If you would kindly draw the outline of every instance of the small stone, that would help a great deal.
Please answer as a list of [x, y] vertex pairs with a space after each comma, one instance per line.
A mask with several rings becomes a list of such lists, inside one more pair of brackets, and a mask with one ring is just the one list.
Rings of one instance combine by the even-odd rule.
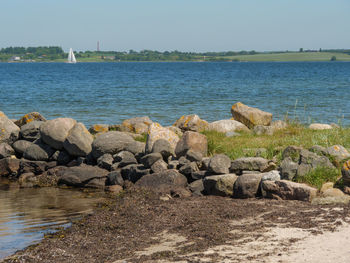
[[152, 153], [160, 153], [163, 157], [164, 160], [167, 160], [169, 157], [174, 155], [174, 150], [169, 142], [170, 141], [168, 141], [164, 139], [160, 139], [156, 141], [155, 141], [152, 148]]
[[135, 157], [131, 152], [126, 151], [122, 151], [113, 156], [114, 160], [114, 162], [118, 162], [120, 164], [117, 166], [121, 168], [130, 164], [137, 164], [137, 161]]
[[186, 159], [192, 162], [201, 162], [203, 158], [203, 156], [200, 152], [196, 152], [192, 150], [188, 150], [190, 151], [187, 151], [186, 155]]
[[238, 131], [249, 131], [249, 128], [242, 123], [238, 121], [229, 119], [225, 119], [227, 120], [221, 120], [210, 123], [209, 124], [208, 129], [212, 131], [215, 131], [223, 133], [230, 133]]
[[286, 157], [281, 163], [280, 168], [281, 174], [281, 178], [285, 180], [293, 180], [297, 174], [298, 168], [298, 164], [292, 161], [291, 157]]
[[40, 129], [41, 125], [45, 122], [41, 121], [32, 121], [22, 126], [19, 133], [21, 139], [22, 138], [28, 141], [34, 141], [40, 138]]
[[159, 160], [158, 160], [154, 163], [153, 164], [151, 167], [151, 169], [154, 173], [158, 173], [168, 169], [168, 167], [167, 163], [166, 163], [161, 159]]
[[192, 193], [197, 196], [201, 196], [203, 191], [204, 191], [204, 189], [203, 180], [195, 180], [197, 181], [193, 181], [190, 185], [189, 183], [189, 188]]
[[168, 163], [168, 168], [171, 169], [178, 169], [179, 165], [179, 161], [175, 160], [173, 160]]
[[106, 184], [109, 185], [118, 185], [122, 186], [124, 185], [124, 181], [122, 175], [121, 176], [121, 171], [119, 170], [120, 171], [116, 171], [110, 172], [107, 176], [107, 180]]
[[188, 178], [191, 178], [191, 175], [194, 173], [199, 171], [199, 169], [196, 163], [197, 162], [192, 162], [188, 163], [182, 166], [179, 170], [180, 173], [184, 175]]
[[266, 159], [259, 157], [242, 157], [244, 158], [239, 158], [232, 161], [231, 163], [230, 172], [237, 174], [241, 174], [243, 170], [258, 171], [263, 172], [267, 170], [269, 166], [269, 161]]
[[150, 153], [152, 154], [148, 154], [142, 157], [140, 161], [146, 168], [151, 168], [152, 165], [157, 161], [161, 159], [162, 159], [162, 155], [159, 153]]
[[232, 196], [233, 194], [234, 185], [238, 177], [234, 174], [226, 174], [222, 175], [208, 176], [204, 178], [203, 182], [205, 193], [209, 195], [228, 196]]
[[108, 170], [111, 170], [111, 167], [114, 161], [114, 159], [112, 155], [110, 154], [105, 154], [103, 155], [97, 159], [97, 163], [98, 167]]
[[15, 154], [15, 151], [9, 144], [5, 143], [0, 143], [0, 159], [10, 157]]
[[240, 176], [239, 175], [235, 183], [233, 189], [234, 197], [237, 198], [251, 198], [255, 197], [259, 195], [259, 189], [261, 181], [263, 175], [261, 174], [244, 174]]
[[193, 114], [191, 115], [183, 116], [174, 123], [173, 126], [180, 128], [183, 132], [188, 131], [201, 132], [208, 129], [208, 122], [204, 120], [200, 119], [201, 118], [197, 115]]
[[314, 123], [309, 125], [309, 129], [314, 130], [326, 130], [333, 129], [333, 127], [331, 125], [327, 124]]
[[16, 152], [19, 156], [22, 156], [26, 149], [33, 144], [32, 142], [24, 140], [19, 140], [15, 142], [14, 142], [12, 146]]
[[208, 169], [211, 173], [216, 174], [227, 174], [229, 173], [229, 169], [231, 165], [231, 161], [229, 157], [223, 154], [217, 154], [210, 158], [210, 160]]

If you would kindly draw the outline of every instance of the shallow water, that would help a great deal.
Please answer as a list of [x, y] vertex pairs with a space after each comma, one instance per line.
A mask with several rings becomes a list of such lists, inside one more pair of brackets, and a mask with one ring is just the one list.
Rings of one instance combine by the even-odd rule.
[[269, 62], [223, 63], [194, 63], [190, 62], [178, 63], [79, 63], [74, 65], [62, 63], [0, 63], [0, 110], [4, 112], [11, 118], [18, 118], [29, 111], [40, 111], [46, 118], [71, 117], [88, 125], [99, 123], [116, 124], [127, 118], [147, 115], [164, 125], [170, 125], [183, 114], [197, 113], [201, 118], [212, 121], [231, 117], [230, 110], [232, 104], [238, 101], [273, 113], [277, 119], [283, 119], [286, 114], [292, 118], [298, 118], [305, 122], [315, 121], [328, 123], [341, 121], [343, 124], [350, 125], [350, 102], [349, 98], [350, 80], [350, 62], [293, 62], [283, 63]]
[[93, 197], [79, 191], [75, 190], [52, 188], [28, 188], [21, 189], [1, 180], [0, 185], [0, 259], [12, 254], [18, 250], [40, 241], [45, 233], [54, 231], [62, 227], [68, 227], [72, 221], [77, 219], [86, 214], [91, 213], [95, 204], [102, 199]]

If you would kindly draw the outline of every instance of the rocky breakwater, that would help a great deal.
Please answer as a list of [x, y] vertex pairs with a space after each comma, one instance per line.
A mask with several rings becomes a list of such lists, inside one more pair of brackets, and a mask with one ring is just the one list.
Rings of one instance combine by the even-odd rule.
[[[129, 119], [118, 125], [94, 125], [88, 130], [84, 125], [71, 118], [61, 118], [46, 120], [40, 113], [28, 113], [15, 123], [9, 119], [0, 111], [0, 175], [16, 182], [19, 187], [55, 187], [59, 186], [102, 189], [118, 193], [131, 184], [161, 192], [165, 198], [178, 197], [188, 197], [192, 195], [216, 195], [237, 198], [248, 198], [259, 197], [311, 201], [322, 193], [315, 188], [295, 181], [299, 178], [320, 167], [332, 168], [336, 165], [342, 164], [350, 155], [344, 147], [337, 145], [327, 148], [315, 146], [310, 149], [292, 146], [282, 149], [282, 161], [278, 164], [276, 159], [270, 160], [260, 157], [243, 157], [232, 160], [224, 154], [208, 155], [208, 138], [201, 132], [213, 130], [231, 136], [240, 131], [271, 134], [278, 129], [284, 129], [287, 124], [281, 121], [272, 122], [272, 114], [236, 102], [231, 110], [234, 119], [221, 120], [209, 123], [194, 115], [183, 116], [170, 127], [164, 127], [146, 117], [140, 117]], [[350, 187], [350, 164], [346, 161], [342, 170], [344, 183]], [[327, 195], [340, 195], [338, 191], [327, 191]]]

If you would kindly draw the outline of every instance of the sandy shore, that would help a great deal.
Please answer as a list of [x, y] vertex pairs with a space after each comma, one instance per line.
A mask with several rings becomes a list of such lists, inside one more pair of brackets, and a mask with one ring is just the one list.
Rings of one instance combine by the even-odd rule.
[[135, 193], [129, 193], [108, 205], [101, 206], [96, 213], [74, 224], [71, 228], [48, 237], [38, 245], [28, 248], [3, 261], [6, 262], [112, 262], [116, 263], [127, 262], [264, 262], [268, 263], [325, 262], [347, 262], [350, 257], [350, 250], [347, 245], [350, 235], [350, 205], [317, 206], [305, 202], [250, 199], [242, 200], [211, 196], [167, 200], [154, 193], [139, 191]]

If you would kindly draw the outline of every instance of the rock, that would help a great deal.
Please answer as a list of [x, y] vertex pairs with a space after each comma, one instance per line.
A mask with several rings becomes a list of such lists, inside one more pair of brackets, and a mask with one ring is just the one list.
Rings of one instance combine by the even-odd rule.
[[178, 167], [180, 168], [185, 165], [190, 163], [190, 161], [183, 156], [178, 159], [178, 164], [179, 162]]
[[264, 197], [276, 199], [290, 200], [311, 201], [315, 197], [317, 193], [317, 189], [304, 184], [297, 183], [285, 180], [280, 180], [278, 181], [263, 181], [262, 186]]
[[167, 170], [160, 173], [156, 173], [143, 176], [141, 179], [136, 182], [136, 186], [149, 188], [156, 191], [164, 192], [170, 191], [177, 188], [183, 188], [187, 186], [187, 181], [186, 177], [175, 170]]
[[289, 157], [291, 158], [293, 162], [299, 163], [300, 157], [300, 153], [303, 149], [302, 147], [294, 146], [288, 146], [287, 149], [286, 147], [282, 153], [282, 159], [287, 159], [285, 158]]
[[105, 169], [110, 171], [113, 163], [114, 161], [114, 159], [112, 155], [107, 153], [108, 154], [105, 154], [101, 156], [97, 159], [97, 163], [98, 167]]
[[203, 182], [205, 193], [209, 195], [228, 196], [232, 196], [233, 194], [234, 185], [236, 181], [239, 177], [234, 174], [224, 174], [222, 175], [208, 176], [204, 178]]
[[253, 132], [257, 135], [273, 135], [274, 131], [275, 131], [273, 127], [272, 126], [256, 125], [255, 127], [254, 125]]
[[204, 157], [202, 160], [201, 165], [201, 169], [204, 170], [208, 170], [209, 168], [210, 158], [208, 157]]
[[238, 177], [234, 184], [233, 191], [233, 196], [236, 198], [252, 198], [258, 196], [260, 193], [259, 188], [261, 180], [263, 175], [261, 174], [244, 174], [240, 176], [238, 176]]
[[200, 119], [201, 118], [197, 115], [193, 114], [191, 115], [183, 116], [174, 123], [173, 126], [180, 128], [183, 132], [188, 131], [201, 132], [208, 129], [208, 122], [204, 120]]
[[303, 176], [310, 172], [311, 170], [316, 168], [318, 167], [335, 168], [326, 156], [320, 156], [307, 150], [301, 150], [300, 155], [300, 160], [297, 172], [298, 177], [299, 176]]
[[328, 183], [324, 183], [321, 188], [320, 191], [321, 194], [323, 194], [326, 190], [331, 189], [334, 187], [334, 183], [332, 182], [326, 182]]
[[0, 177], [9, 177], [16, 176], [20, 167], [20, 162], [19, 160], [15, 158], [7, 157], [8, 158], [0, 159]]
[[203, 179], [207, 176], [208, 176], [212, 175], [207, 171], [196, 171], [192, 172], [191, 176], [191, 180], [189, 181], [194, 181], [196, 180]]
[[142, 142], [136, 141], [133, 142], [128, 144], [125, 148], [126, 151], [130, 152], [135, 155], [144, 154], [145, 152], [145, 146], [146, 144]]
[[328, 154], [326, 148], [318, 145], [315, 145], [313, 146], [308, 150], [315, 153], [319, 155], [326, 155]]
[[148, 174], [150, 174], [150, 169], [146, 169], [143, 165], [132, 164], [127, 166], [126, 166], [121, 169], [121, 173], [124, 180], [127, 180], [133, 183], [137, 182], [139, 179]]
[[312, 199], [312, 204], [317, 205], [330, 205], [339, 204], [343, 204], [347, 205], [350, 201], [350, 197], [346, 195], [342, 195], [344, 196], [334, 196], [320, 197], [316, 197]]
[[276, 170], [275, 170], [268, 172], [260, 174], [262, 175], [262, 179], [260, 180], [265, 181], [267, 180], [272, 181], [276, 181], [281, 179], [280, 173]]
[[237, 174], [241, 174], [243, 170], [250, 171], [255, 171], [266, 172], [269, 168], [269, 161], [266, 159], [259, 157], [245, 157], [243, 158], [239, 158], [231, 162], [230, 172], [233, 173]]
[[40, 114], [41, 113], [35, 112], [31, 112], [27, 114], [26, 114], [14, 123], [18, 126], [21, 127], [25, 125], [34, 121], [39, 121], [44, 122], [46, 121], [45, 117]]
[[89, 132], [92, 134], [105, 133], [109, 131], [109, 125], [105, 124], [94, 124], [96, 125], [92, 125], [89, 129]]
[[92, 147], [93, 137], [82, 123], [76, 123], [73, 127], [69, 132], [67, 137], [63, 144], [64, 149], [71, 155], [74, 156], [78, 157], [80, 156], [84, 157], [88, 155], [92, 150]]
[[89, 188], [100, 189], [104, 189], [106, 184], [107, 179], [105, 178], [107, 177], [104, 177], [100, 178], [94, 178], [87, 182], [84, 186], [84, 187]]
[[273, 121], [270, 126], [272, 127], [274, 131], [280, 130], [284, 129], [288, 127], [288, 125], [285, 121], [279, 120], [275, 120], [277, 121]]
[[177, 144], [175, 149], [175, 153], [178, 158], [186, 155], [187, 151], [192, 150], [200, 153], [204, 156], [208, 155], [207, 154], [208, 148], [208, 144], [206, 136], [196, 132], [188, 131], [184, 133], [184, 134], [180, 141]]
[[32, 121], [22, 126], [19, 133], [20, 137], [21, 138], [28, 141], [34, 141], [40, 138], [40, 126], [45, 122], [39, 121]]
[[36, 185], [35, 174], [30, 172], [31, 173], [24, 173], [19, 176], [18, 181], [19, 184], [21, 188], [29, 188], [34, 187], [35, 183]]
[[109, 131], [111, 132], [104, 133], [100, 135], [93, 141], [92, 146], [92, 154], [95, 159], [97, 159], [104, 154], [108, 153], [113, 155], [123, 150], [127, 147], [127, 145], [134, 142], [133, 138], [126, 134], [122, 132], [114, 131]]
[[183, 133], [180, 128], [179, 128], [175, 126], [167, 126], [166, 128], [178, 135], [180, 137], [184, 136], [183, 135]]
[[348, 161], [346, 161], [343, 165], [341, 170], [342, 176], [343, 181], [346, 186], [350, 186], [350, 160]]
[[72, 160], [70, 156], [67, 152], [63, 150], [64, 151], [57, 151], [51, 156], [51, 160], [55, 161], [60, 165], [66, 165]]
[[48, 161], [50, 157], [54, 154], [55, 150], [48, 145], [45, 144], [40, 141], [34, 143], [27, 148], [26, 149], [23, 154], [23, 158], [34, 161]]
[[13, 155], [15, 155], [15, 151], [9, 144], [5, 143], [0, 143], [0, 159], [10, 157]]
[[172, 148], [174, 150], [179, 140], [179, 136], [172, 131], [168, 129], [161, 126], [160, 124], [156, 123], [152, 123], [149, 127], [146, 144], [146, 152], [148, 153], [152, 152], [153, 145], [157, 140], [162, 139], [167, 140], [170, 144]]
[[340, 189], [334, 188], [330, 188], [326, 190], [322, 193], [323, 198], [324, 197], [341, 197], [345, 195]]
[[47, 144], [57, 150], [61, 150], [63, 148], [63, 144], [69, 134], [69, 131], [73, 128], [76, 123], [76, 121], [70, 118], [58, 118], [56, 119], [50, 120], [43, 123], [40, 127], [40, 132], [42, 140]]
[[238, 121], [229, 119], [225, 119], [227, 120], [221, 120], [210, 123], [209, 122], [208, 130], [213, 131], [215, 131], [223, 133], [233, 132], [240, 131], [249, 131], [248, 127], [246, 126], [242, 123]]
[[203, 191], [204, 191], [204, 189], [203, 180], [200, 179], [195, 181], [190, 184], [189, 183], [189, 188], [192, 193], [197, 196], [201, 196]]
[[181, 167], [179, 170], [180, 173], [184, 175], [191, 181], [192, 181], [192, 177], [191, 179], [192, 174], [199, 171], [199, 169], [196, 163], [197, 162], [192, 162], [188, 163], [182, 166]]
[[122, 129], [123, 131], [132, 132], [138, 134], [143, 134], [148, 132], [149, 126], [153, 123], [150, 119], [149, 117], [145, 116], [143, 117], [137, 117], [129, 119], [123, 121], [122, 125]]
[[166, 160], [171, 156], [175, 155], [174, 150], [174, 149], [168, 141], [164, 139], [160, 139], [156, 141], [155, 141], [152, 148], [152, 153], [160, 153], [163, 157], [164, 160]]
[[0, 111], [0, 143], [2, 142], [11, 143], [18, 139], [19, 132], [20, 128], [16, 125], [9, 119], [7, 117], [4, 113]]
[[252, 129], [254, 126], [259, 125], [269, 126], [271, 124], [272, 118], [272, 114], [267, 112], [262, 111], [259, 109], [247, 106], [240, 102], [238, 102], [232, 106], [231, 111], [233, 118], [238, 121], [244, 124], [249, 128]]
[[137, 161], [135, 157], [131, 152], [126, 151], [122, 151], [113, 156], [114, 160], [114, 162], [118, 162], [119, 163], [118, 167], [122, 168], [123, 167], [132, 164], [137, 164]]
[[168, 163], [168, 168], [171, 169], [178, 169], [179, 165], [179, 161], [177, 160], [173, 160]]
[[343, 146], [339, 145], [334, 145], [325, 149], [327, 154], [328, 155], [337, 162], [339, 163], [345, 160], [350, 158], [350, 154]]
[[281, 163], [280, 168], [281, 174], [281, 178], [285, 180], [293, 180], [297, 174], [298, 168], [298, 164], [292, 161], [291, 157], [286, 157]]
[[162, 155], [159, 153], [150, 153], [152, 154], [148, 154], [142, 157], [140, 161], [146, 168], [151, 168], [152, 165], [157, 161], [162, 159]]
[[29, 173], [34, 173], [35, 175], [39, 175], [44, 173], [47, 170], [53, 167], [49, 167], [49, 163], [48, 163], [44, 161], [32, 161], [24, 159], [21, 159], [20, 161], [18, 174]]
[[153, 164], [151, 167], [151, 169], [154, 173], [158, 173], [168, 169], [168, 164], [166, 163], [161, 159], [159, 160], [158, 160], [154, 163]]
[[186, 156], [185, 158], [190, 161], [193, 162], [201, 162], [203, 158], [203, 156], [200, 152], [192, 151], [194, 150], [189, 150], [188, 152], [187, 150]]
[[231, 165], [231, 161], [229, 157], [223, 154], [217, 154], [210, 158], [210, 160], [208, 170], [213, 174], [227, 174], [229, 173], [229, 169]]
[[314, 130], [326, 130], [333, 129], [333, 127], [331, 125], [327, 124], [314, 123], [309, 125], [309, 129]]
[[33, 144], [32, 142], [24, 140], [19, 140], [15, 142], [14, 142], [12, 146], [18, 155], [22, 156], [26, 149]]
[[[108, 174], [108, 171], [95, 166], [81, 165], [83, 166], [71, 167], [66, 169], [63, 173], [58, 182], [58, 184], [64, 184], [70, 186], [84, 187], [86, 185], [92, 180], [95, 179], [104, 178], [105, 181]], [[93, 182], [93, 183], [89, 185], [93, 187], [97, 186], [101, 186], [101, 182], [99, 181], [97, 182]]]

